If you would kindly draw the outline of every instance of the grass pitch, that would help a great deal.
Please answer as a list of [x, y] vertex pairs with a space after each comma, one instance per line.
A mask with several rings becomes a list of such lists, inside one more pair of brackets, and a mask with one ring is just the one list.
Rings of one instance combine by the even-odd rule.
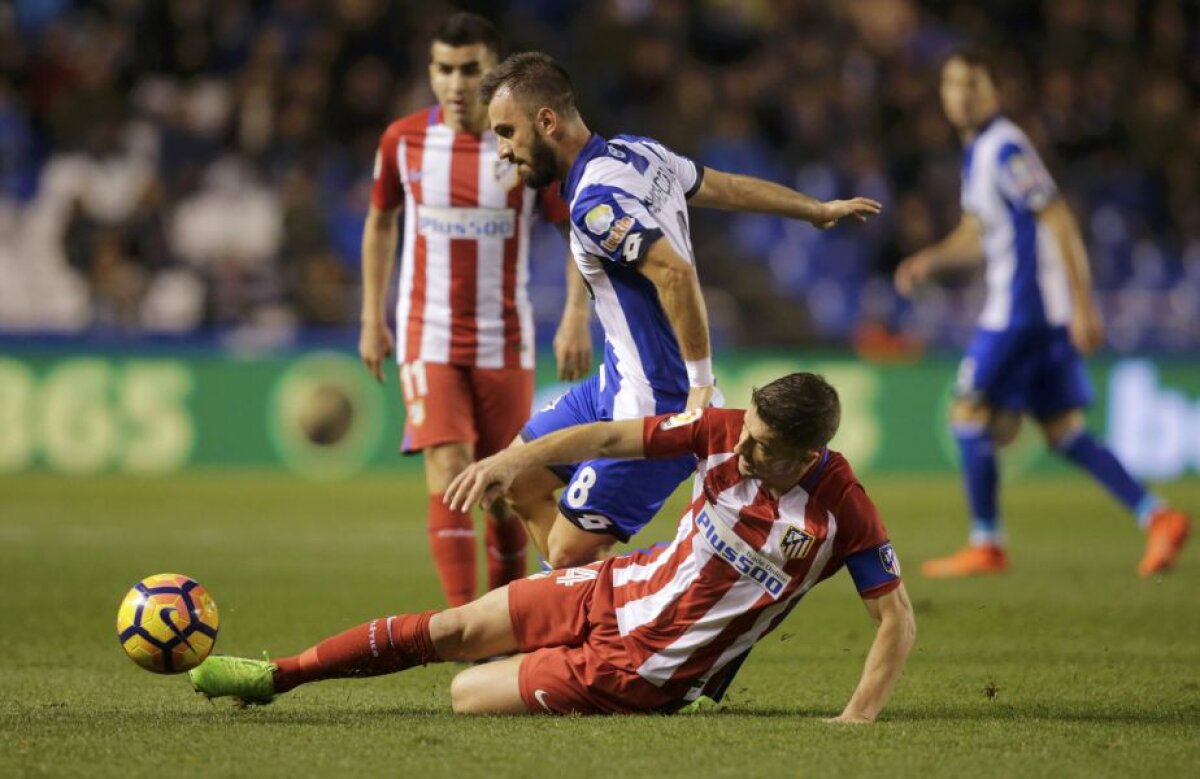
[[[918, 619], [918, 645], [882, 721], [871, 727], [829, 726], [818, 718], [838, 712], [856, 683], [874, 629], [844, 573], [815, 590], [782, 628], [760, 644], [736, 681], [726, 710], [697, 717], [543, 718], [454, 718], [446, 694], [455, 666], [429, 667], [382, 679], [333, 682], [302, 688], [269, 707], [244, 710], [209, 703], [193, 694], [184, 679], [144, 673], [123, 656], [112, 629], [117, 603], [130, 584], [151, 573], [176, 570], [199, 578], [218, 600], [222, 621], [218, 651], [241, 654], [292, 653], [337, 630], [373, 617], [439, 605], [440, 595], [426, 550], [421, 479], [413, 470], [335, 485], [311, 485], [278, 475], [216, 473], [146, 481], [119, 478], [72, 480], [46, 475], [0, 478], [0, 775], [181, 776], [357, 774], [399, 776], [681, 776], [910, 775], [979, 776], [1200, 775], [1200, 543], [1188, 548], [1178, 570], [1162, 580], [1142, 581], [1133, 572], [1143, 544], [1129, 519], [1099, 489], [1076, 477], [1019, 481], [1004, 492], [1014, 566], [1003, 579], [931, 582], [915, 574], [919, 559], [951, 550], [964, 536], [962, 501], [955, 478], [869, 478], [867, 487], [881, 507], [903, 563]], [[1200, 509], [1200, 481], [1190, 480], [1161, 490], [1181, 506]], [[678, 499], [639, 540], [647, 542], [670, 537]]]

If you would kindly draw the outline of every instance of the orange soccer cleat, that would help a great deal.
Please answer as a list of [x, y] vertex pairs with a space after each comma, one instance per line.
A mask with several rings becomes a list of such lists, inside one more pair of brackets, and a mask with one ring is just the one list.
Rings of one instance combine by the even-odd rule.
[[927, 578], [954, 578], [978, 575], [999, 574], [1004, 572], [1008, 565], [1007, 555], [1002, 547], [991, 545], [968, 546], [946, 557], [932, 559], [924, 562], [921, 567], [921, 573]]
[[1140, 577], [1147, 578], [1170, 569], [1173, 565], [1179, 552], [1187, 540], [1191, 532], [1191, 519], [1187, 514], [1177, 509], [1164, 507], [1155, 511], [1151, 517], [1147, 533], [1146, 551], [1138, 567]]

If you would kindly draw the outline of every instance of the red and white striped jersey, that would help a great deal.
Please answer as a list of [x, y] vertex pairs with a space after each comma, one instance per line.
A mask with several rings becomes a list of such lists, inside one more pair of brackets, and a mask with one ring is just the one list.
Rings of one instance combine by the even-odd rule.
[[393, 122], [382, 135], [376, 160], [372, 201], [377, 210], [392, 210], [404, 204], [404, 233], [396, 317], [397, 326], [396, 353], [399, 363], [421, 361], [489, 368], [532, 368], [534, 364], [533, 314], [528, 294], [530, 224], [536, 210], [552, 222], [562, 222], [570, 215], [554, 184], [538, 193], [522, 184], [515, 166], [498, 158], [496, 136], [489, 130], [480, 135], [456, 132], [441, 121], [441, 109], [436, 105]]
[[601, 570], [595, 598], [612, 600], [593, 607], [593, 613], [611, 611], [624, 645], [621, 661], [657, 687], [689, 699], [698, 695], [710, 678], [780, 623], [811, 588], [847, 563], [862, 597], [877, 597], [899, 586], [899, 568], [880, 517], [843, 455], [828, 450], [800, 484], [776, 500], [756, 479], [740, 475], [735, 450], [745, 411], [710, 408], [704, 411], [647, 418], [644, 434], [646, 456], [673, 456], [690, 452], [699, 457], [692, 501], [681, 520], [675, 538], [668, 546], [610, 559]]

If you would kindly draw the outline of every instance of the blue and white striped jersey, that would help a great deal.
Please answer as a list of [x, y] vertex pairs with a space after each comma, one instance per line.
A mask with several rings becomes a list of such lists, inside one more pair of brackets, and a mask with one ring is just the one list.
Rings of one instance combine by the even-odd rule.
[[688, 390], [688, 380], [678, 343], [651, 281], [640, 273], [637, 266], [655, 240], [667, 240], [680, 256], [694, 263], [686, 198], [698, 191], [704, 171], [692, 161], [676, 154], [652, 139], [620, 134], [609, 141], [594, 133], [572, 166], [562, 187], [571, 212], [571, 249], [577, 265], [590, 288], [605, 335], [605, 353], [599, 376], [599, 401], [613, 419], [627, 419], [682, 410]]
[[1069, 323], [1071, 304], [1067, 277], [1060, 250], [1051, 233], [1038, 222], [1038, 212], [1057, 196], [1056, 186], [1024, 132], [1006, 117], [994, 117], [965, 150], [962, 174], [962, 209], [976, 216], [982, 225], [986, 270], [987, 299], [977, 325], [983, 330], [1002, 331], [1044, 326], [1059, 327]]

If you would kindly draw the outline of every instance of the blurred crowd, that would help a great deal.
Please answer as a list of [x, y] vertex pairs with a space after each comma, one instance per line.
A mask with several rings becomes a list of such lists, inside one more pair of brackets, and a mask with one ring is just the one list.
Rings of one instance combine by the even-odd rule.
[[[960, 144], [939, 110], [936, 70], [947, 53], [961, 42], [985, 43], [997, 52], [1006, 111], [1029, 131], [1081, 221], [1114, 349], [1184, 351], [1200, 346], [1200, 6], [1188, 0], [691, 0], [517, 0], [452, 4], [417, 0], [12, 0], [0, 3], [0, 331], [177, 333], [215, 327], [293, 331], [310, 326], [354, 326], [358, 318], [358, 250], [377, 138], [390, 120], [431, 103], [426, 67], [431, 30], [453, 9], [475, 10], [497, 21], [514, 48], [547, 50], [563, 62], [577, 82], [585, 117], [597, 132], [652, 135], [706, 164], [787, 183], [821, 199], [860, 194], [884, 201], [887, 215], [870, 225], [822, 232], [780, 219], [720, 214], [695, 221], [696, 252], [719, 343], [744, 345], [853, 343], [882, 350], [959, 343], [981, 304], [978, 279], [967, 277], [924, 291], [914, 305], [895, 296], [890, 274], [900, 259], [944, 234], [958, 219]], [[549, 231], [537, 240], [531, 278], [539, 320], [552, 324], [562, 295], [561, 242]]]

